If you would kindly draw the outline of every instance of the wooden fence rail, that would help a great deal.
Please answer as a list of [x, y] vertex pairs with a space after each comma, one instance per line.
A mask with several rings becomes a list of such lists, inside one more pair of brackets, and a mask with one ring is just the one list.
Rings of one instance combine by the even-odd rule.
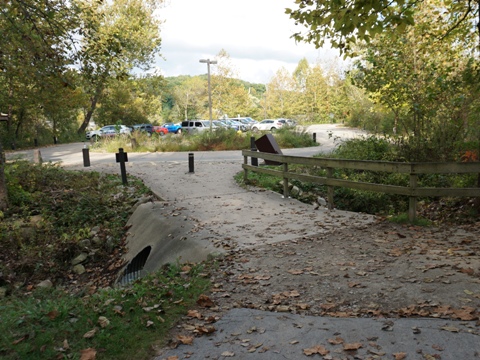
[[[417, 197], [480, 197], [480, 188], [443, 188], [421, 187], [417, 184], [418, 174], [450, 174], [475, 173], [480, 174], [480, 162], [474, 162], [456, 163], [452, 162], [444, 163], [404, 163], [377, 161], [351, 160], [290, 156], [247, 150], [242, 150], [244, 161], [242, 165], [244, 172], [244, 180], [248, 181], [248, 171], [267, 174], [283, 178], [283, 191], [286, 199], [289, 194], [288, 180], [292, 179], [325, 185], [327, 186], [328, 207], [333, 209], [333, 199], [334, 187], [342, 187], [360, 190], [402, 195], [409, 197], [409, 219], [412, 223], [416, 219]], [[398, 186], [354, 181], [334, 178], [334, 169], [345, 169], [410, 174], [409, 186]], [[288, 164], [295, 164], [319, 167], [326, 170], [326, 177], [289, 172]], [[248, 165], [248, 157], [280, 163], [281, 170]]]

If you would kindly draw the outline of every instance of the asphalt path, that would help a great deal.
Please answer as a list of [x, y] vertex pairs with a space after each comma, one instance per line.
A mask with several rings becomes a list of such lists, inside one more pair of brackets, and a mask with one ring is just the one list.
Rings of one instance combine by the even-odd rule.
[[[308, 126], [305, 131], [316, 137], [317, 146], [313, 147], [289, 149], [282, 149], [283, 154], [287, 155], [302, 156], [311, 156], [321, 153], [325, 153], [329, 152], [342, 141], [348, 139], [367, 135], [364, 131], [358, 129], [350, 128], [337, 124], [319, 124]], [[83, 149], [91, 144], [87, 140], [84, 142], [52, 145], [39, 147], [43, 162], [61, 163], [65, 165], [74, 165], [83, 163]], [[159, 152], [137, 153], [130, 152], [128, 155], [129, 162], [187, 162], [189, 152]], [[205, 162], [244, 161], [240, 150], [232, 151], [193, 151], [195, 162], [207, 161]], [[103, 164], [115, 162], [115, 154], [97, 152], [89, 150], [89, 159], [97, 164]], [[23, 159], [33, 159], [33, 149], [26, 149], [28, 150], [6, 151], [6, 160]]]

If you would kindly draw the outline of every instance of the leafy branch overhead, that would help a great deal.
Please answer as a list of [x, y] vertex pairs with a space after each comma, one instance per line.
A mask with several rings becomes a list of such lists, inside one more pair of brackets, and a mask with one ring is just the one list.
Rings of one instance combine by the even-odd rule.
[[[376, 1], [354, 0], [350, 1], [324, 0], [295, 0], [299, 8], [293, 9], [287, 8], [286, 13], [294, 20], [296, 25], [306, 26], [307, 32], [296, 32], [292, 37], [297, 41], [312, 43], [318, 48], [329, 42], [334, 48], [340, 49], [346, 56], [352, 54], [353, 50], [352, 45], [358, 41], [363, 42], [369, 42], [375, 36], [388, 30], [394, 37], [403, 32], [409, 26], [414, 25], [414, 14], [424, 4], [435, 3], [437, 9], [432, 15], [432, 21], [450, 24], [443, 33], [437, 34], [440, 39], [453, 32], [463, 24], [473, 23], [479, 15], [479, 0], [458, 1], [442, 0], [401, 0], [397, 1], [381, 0]], [[477, 22], [477, 30], [480, 36], [480, 18]], [[474, 28], [470, 25], [470, 31], [475, 32]]]

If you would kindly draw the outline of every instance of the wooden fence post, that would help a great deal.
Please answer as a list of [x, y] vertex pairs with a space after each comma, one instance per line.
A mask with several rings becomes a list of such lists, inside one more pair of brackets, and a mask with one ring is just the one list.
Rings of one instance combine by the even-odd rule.
[[414, 164], [411, 164], [410, 178], [409, 183], [410, 194], [409, 199], [409, 209], [408, 216], [410, 223], [414, 223], [416, 219], [416, 217], [417, 197], [415, 195], [416, 193], [418, 176], [415, 172], [414, 168]]
[[[327, 185], [327, 192], [328, 204], [328, 208], [329, 210], [333, 210], [334, 206], [334, 187], [330, 185]], [[327, 178], [333, 178], [333, 170], [332, 168], [328, 168], [326, 169], [327, 173]]]
[[288, 172], [288, 163], [283, 163], [283, 187], [284, 197], [286, 200], [289, 196], [289, 187], [288, 178], [285, 176]]
[[[248, 171], [245, 167], [244, 169], [244, 183], [246, 184], [248, 180]], [[247, 165], [248, 163], [248, 157], [246, 156], [244, 156], [244, 165]]]

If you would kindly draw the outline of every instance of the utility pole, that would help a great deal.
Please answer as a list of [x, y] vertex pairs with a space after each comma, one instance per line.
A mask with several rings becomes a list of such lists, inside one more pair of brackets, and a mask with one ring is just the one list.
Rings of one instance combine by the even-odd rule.
[[210, 131], [212, 131], [212, 122], [213, 124], [212, 115], [212, 109], [211, 92], [210, 73], [210, 65], [213, 64], [217, 64], [217, 61], [215, 60], [206, 59], [202, 59], [198, 61], [201, 63], [206, 63], [207, 65], [207, 69], [208, 89], [209, 107], [210, 127]]

